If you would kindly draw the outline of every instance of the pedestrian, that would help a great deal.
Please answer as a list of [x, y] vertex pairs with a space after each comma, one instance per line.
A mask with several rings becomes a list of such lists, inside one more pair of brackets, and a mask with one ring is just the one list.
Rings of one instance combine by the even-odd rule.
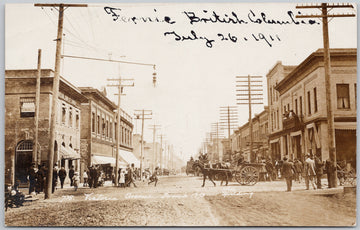
[[61, 167], [61, 168], [58, 173], [58, 176], [60, 180], [61, 185], [61, 189], [63, 189], [65, 179], [67, 175], [67, 173], [64, 167]]
[[295, 159], [294, 165], [295, 173], [295, 181], [298, 181], [300, 184], [302, 180], [303, 166], [302, 162], [298, 159]]
[[74, 176], [75, 171], [74, 168], [73, 164], [70, 168], [69, 173], [70, 182], [70, 186], [73, 186], [73, 179], [72, 179]]
[[286, 157], [283, 158], [282, 171], [282, 176], [285, 178], [287, 186], [287, 192], [289, 192], [291, 191], [294, 168], [294, 166], [292, 162], [288, 161], [288, 158]]
[[311, 182], [313, 189], [316, 190], [316, 188], [314, 182], [314, 177], [316, 176], [315, 167], [315, 163], [313, 159], [312, 159], [313, 157], [309, 154], [307, 154], [307, 158], [304, 164], [304, 174], [305, 178], [306, 190], [309, 190], [309, 183]]
[[83, 187], [89, 186], [88, 185], [88, 175], [86, 170], [84, 170], [83, 174], [84, 184], [83, 182]]
[[128, 179], [129, 179], [127, 183], [127, 187], [128, 186], [130, 187], [131, 183], [133, 183], [134, 187], [137, 187], [135, 183], [134, 174], [134, 164], [131, 164], [131, 167], [129, 167], [128, 174]]
[[57, 164], [55, 164], [53, 170], [53, 176], [52, 180], [53, 178], [52, 185], [52, 193], [56, 192], [55, 191], [55, 188], [57, 184], [58, 178], [58, 171]]
[[38, 171], [37, 173], [36, 194], [37, 192], [37, 194], [41, 192], [43, 192], [45, 181], [45, 176], [46, 178], [44, 166], [43, 164]]
[[321, 189], [322, 187], [321, 182], [321, 178], [323, 174], [323, 167], [324, 165], [322, 161], [321, 161], [319, 156], [315, 156], [315, 167], [316, 177], [316, 181], [317, 189]]
[[148, 185], [153, 182], [155, 182], [154, 186], [156, 187], [158, 180], [158, 176], [157, 178], [158, 169], [160, 168], [156, 167], [151, 177], [149, 178], [150, 180], [148, 183]]
[[77, 191], [79, 185], [80, 179], [79, 174], [78, 172], [74, 172], [74, 175], [72, 179], [75, 192], [76, 191]]
[[35, 169], [35, 163], [32, 163], [28, 171], [29, 188], [29, 194], [30, 194], [34, 193], [35, 189], [36, 182], [37, 176], [37, 169]]
[[125, 174], [124, 169], [120, 169], [119, 184], [119, 186], [125, 188]]

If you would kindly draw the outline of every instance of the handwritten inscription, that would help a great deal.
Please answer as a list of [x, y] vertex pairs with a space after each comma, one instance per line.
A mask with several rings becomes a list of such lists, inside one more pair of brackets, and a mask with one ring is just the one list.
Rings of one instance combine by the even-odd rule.
[[[295, 15], [301, 15], [301, 11], [295, 14], [292, 10], [287, 11], [285, 15], [277, 15], [278, 18], [271, 17], [265, 12], [257, 12], [251, 9], [250, 8], [247, 14], [241, 15], [233, 11], [221, 14], [213, 10], [203, 10], [199, 12], [189, 11], [180, 12], [185, 16], [185, 21], [191, 26], [203, 24], [218, 24], [238, 26], [247, 26], [252, 25], [256, 27], [260, 25], [264, 26], [281, 26], [281, 27], [289, 25], [297, 26], [302, 25], [319, 25], [320, 23], [312, 19], [302, 20], [297, 20]], [[272, 48], [276, 43], [283, 42], [279, 34], [275, 32], [271, 34], [261, 31], [254, 33], [244, 34], [231, 32], [221, 33], [205, 34], [201, 31], [197, 31], [193, 28], [189, 29], [189, 32], [180, 33], [174, 28], [171, 30], [163, 32], [163, 36], [172, 39], [177, 42], [202, 41], [207, 48], [213, 48], [216, 43], [222, 43], [227, 42], [232, 43], [245, 44], [251, 42], [255, 42]], [[123, 14], [122, 9], [105, 6], [104, 9], [107, 14], [111, 16], [113, 21], [124, 23], [131, 23], [135, 24], [144, 23], [166, 23], [174, 26], [178, 23], [175, 19], [169, 16], [158, 16], [158, 11], [154, 8], [152, 13], [156, 16], [131, 16]], [[184, 19], [182, 19], [183, 24]]]

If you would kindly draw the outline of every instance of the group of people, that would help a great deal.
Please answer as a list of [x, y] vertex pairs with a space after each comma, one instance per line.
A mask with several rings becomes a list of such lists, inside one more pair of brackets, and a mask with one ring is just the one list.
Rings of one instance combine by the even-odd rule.
[[287, 186], [287, 191], [291, 191], [292, 184], [292, 180], [298, 181], [300, 184], [303, 178], [305, 179], [306, 190], [310, 190], [310, 184], [314, 190], [323, 188], [322, 187], [321, 179], [324, 173], [324, 170], [326, 170], [328, 182], [328, 187], [333, 187], [332, 183], [330, 178], [332, 173], [335, 172], [335, 168], [330, 160], [327, 160], [325, 163], [320, 160], [320, 158], [311, 154], [307, 154], [304, 162], [302, 162], [298, 159], [295, 159], [294, 162], [285, 157], [281, 163], [281, 169], [280, 171], [281, 177], [285, 178]]
[[105, 175], [104, 173], [98, 165], [93, 165], [87, 168], [89, 169], [83, 172], [83, 178], [84, 180], [83, 187], [96, 188], [100, 186], [103, 186], [105, 181]]
[[[120, 168], [118, 172], [118, 183], [119, 187], [125, 188], [126, 187], [130, 187], [132, 183], [134, 187], [138, 187], [137, 186], [135, 183], [137, 175], [136, 174], [136, 170], [133, 163], [131, 166], [129, 164], [128, 166], [125, 170], [125, 168]], [[150, 172], [145, 171], [144, 174], [144, 178], [148, 179], [148, 184], [155, 182], [155, 186], [157, 185], [158, 179], [157, 175], [158, 173], [159, 168], [157, 166], [151, 176], [149, 176]], [[115, 183], [115, 179], [113, 175], [113, 183]]]
[[[38, 194], [42, 192], [44, 192], [47, 176], [47, 170], [48, 170], [45, 164], [41, 165], [39, 165], [36, 169], [35, 164], [36, 163], [32, 163], [29, 169], [27, 174], [28, 174], [27, 178], [29, 182], [29, 194], [34, 194], [32, 193]], [[74, 186], [75, 190], [77, 190], [80, 180], [79, 173], [74, 171], [74, 166], [71, 166], [71, 167], [68, 174], [63, 166], [59, 170], [56, 163], [53, 168], [52, 187], [52, 193], [54, 193], [59, 179], [60, 181], [61, 190], [63, 188], [65, 179], [68, 175], [71, 183], [70, 186]]]

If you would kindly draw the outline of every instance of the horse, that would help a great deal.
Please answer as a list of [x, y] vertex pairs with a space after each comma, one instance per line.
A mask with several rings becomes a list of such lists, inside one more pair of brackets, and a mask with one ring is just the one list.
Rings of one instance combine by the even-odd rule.
[[221, 184], [221, 186], [225, 177], [226, 183], [226, 187], [228, 184], [228, 173], [232, 173], [227, 171], [211, 168], [205, 168], [205, 165], [201, 162], [195, 162], [193, 165], [193, 169], [195, 170], [198, 166], [201, 170], [203, 175], [203, 182], [202, 187], [204, 187], [206, 178], [207, 176], [211, 182], [216, 186], [216, 184], [213, 179], [217, 173], [223, 175], [221, 179], [222, 179]]

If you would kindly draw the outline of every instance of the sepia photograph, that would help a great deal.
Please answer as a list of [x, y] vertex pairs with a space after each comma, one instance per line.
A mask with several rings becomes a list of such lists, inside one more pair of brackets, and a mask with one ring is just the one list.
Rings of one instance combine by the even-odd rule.
[[304, 3], [280, 2], [158, 2], [127, 3], [123, 2], [49, 2], [4, 3], [5, 16], [3, 88], [4, 106], [4, 225], [8, 227], [270, 227], [353, 227], [357, 225], [356, 186], [357, 130], [357, 4], [353, 2]]

